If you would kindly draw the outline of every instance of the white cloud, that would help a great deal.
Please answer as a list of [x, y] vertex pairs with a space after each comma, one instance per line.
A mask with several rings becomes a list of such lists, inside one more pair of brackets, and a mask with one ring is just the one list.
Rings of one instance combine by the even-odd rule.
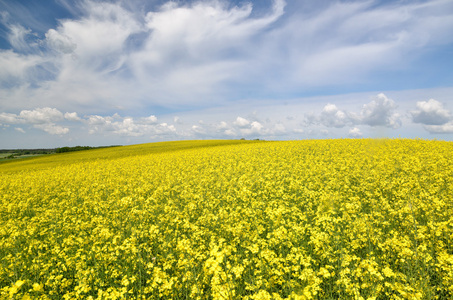
[[199, 125], [193, 125], [191, 128], [194, 133], [202, 135], [206, 134], [206, 129]]
[[133, 119], [131, 118], [125, 118], [120, 122], [116, 122], [112, 123], [112, 128], [114, 133], [122, 135], [133, 136], [140, 136], [144, 134], [143, 129], [146, 128], [135, 123]]
[[39, 108], [32, 110], [22, 110], [19, 115], [19, 116], [25, 123], [36, 124], [42, 124], [51, 123], [63, 120], [64, 117], [62, 113], [58, 110], [54, 108], [44, 107], [46, 108]]
[[[369, 79], [370, 72], [397, 69], [410, 63], [412, 58], [418, 57], [426, 45], [442, 45], [450, 43], [453, 39], [449, 33], [453, 30], [452, 5], [445, 1], [375, 5], [372, 1], [358, 2], [333, 2], [301, 9], [305, 5], [289, 1], [287, 11], [283, 0], [273, 1], [267, 12], [261, 6], [255, 7], [250, 3], [236, 6], [231, 2], [221, 1], [169, 2], [150, 11], [144, 11], [135, 3], [90, 1], [86, 0], [78, 3], [72, 19], [61, 19], [58, 26], [40, 34], [46, 38], [37, 42], [38, 35], [20, 24], [11, 25], [10, 40], [13, 49], [0, 51], [0, 84], [7, 86], [8, 102], [2, 104], [2, 108], [23, 109], [25, 103], [31, 101], [42, 106], [55, 106], [66, 98], [64, 110], [75, 110], [84, 105], [86, 114], [97, 114], [106, 107], [112, 108], [124, 104], [124, 99], [128, 99], [127, 107], [138, 109], [154, 104], [166, 107], [182, 104], [186, 107], [196, 104], [210, 105], [241, 97], [235, 87], [247, 87], [251, 92], [284, 94], [320, 86], [330, 87], [350, 83], [361, 83]], [[34, 50], [25, 54], [16, 52], [27, 47]], [[46, 46], [37, 51], [33, 45], [38, 42]], [[343, 126], [340, 120], [335, 126]]]
[[342, 128], [347, 126], [363, 124], [371, 126], [381, 126], [390, 127], [395, 129], [401, 126], [400, 114], [396, 112], [396, 105], [394, 101], [386, 97], [384, 93], [380, 93], [369, 102], [363, 105], [360, 113], [353, 112], [349, 111], [341, 110], [334, 104], [328, 103], [330, 104], [325, 105], [320, 114], [309, 113], [305, 115], [304, 124], [306, 126], [317, 125], [319, 124], [328, 127]]
[[361, 112], [361, 119], [364, 124], [371, 126], [384, 126], [393, 128], [397, 128], [401, 126], [401, 123], [399, 114], [394, 112], [396, 108], [396, 104], [393, 100], [388, 98], [382, 93], [380, 93], [369, 103], [364, 105]]
[[185, 124], [177, 128], [180, 130], [177, 132], [180, 136], [189, 137], [194, 135], [198, 137], [199, 136], [206, 138], [218, 138], [241, 137], [261, 137], [266, 136], [267, 138], [271, 138], [283, 135], [287, 133], [287, 128], [282, 122], [273, 122], [270, 120], [266, 120], [266, 122], [259, 121], [254, 114], [250, 114], [253, 120], [249, 120], [242, 117], [237, 117], [230, 122], [222, 121], [216, 121], [212, 115], [207, 117], [211, 117], [211, 120], [215, 120], [214, 122], [201, 120], [196, 123], [189, 126]]
[[[0, 50], [0, 86], [6, 83], [10, 84], [15, 83], [18, 79], [20, 84], [30, 76], [27, 72], [32, 68], [39, 64], [43, 59], [36, 55], [25, 55], [16, 53], [11, 50]], [[20, 101], [23, 102], [23, 99]]]
[[286, 129], [284, 125], [280, 123], [276, 123], [272, 131], [273, 134], [282, 134], [286, 133]]
[[228, 128], [228, 124], [224, 121], [221, 121], [217, 126], [216, 124], [216, 128], [221, 130], [226, 129]]
[[246, 119], [238, 116], [234, 122], [232, 123], [235, 125], [241, 128], [243, 128], [247, 127], [250, 123], [251, 122]]
[[355, 137], [362, 137], [363, 135], [359, 128], [355, 127], [349, 130], [349, 136], [357, 138]]
[[351, 122], [350, 119], [344, 111], [339, 110], [335, 104], [327, 104], [323, 109], [319, 118], [319, 122], [325, 126], [328, 127], [335, 127], [340, 128], [345, 126], [349, 123]]
[[69, 129], [52, 123], [49, 123], [45, 124], [36, 124], [32, 126], [34, 127], [43, 130], [48, 133], [54, 135], [60, 135], [67, 134], [69, 131]]
[[21, 52], [26, 52], [30, 50], [31, 46], [27, 40], [26, 39], [27, 35], [31, 35], [31, 30], [27, 29], [20, 25], [11, 25], [9, 26], [10, 32], [8, 35], [8, 40], [13, 48]]
[[[64, 114], [55, 108], [43, 107], [45, 108], [38, 108], [31, 110], [22, 110], [19, 114], [5, 113], [0, 113], [0, 121], [10, 124], [27, 124], [31, 125], [35, 128], [42, 130], [50, 134], [55, 135], [61, 135], [69, 133], [69, 128], [64, 127], [56, 124], [56, 123], [64, 120], [65, 118], [69, 120], [81, 120], [78, 118], [76, 113], [66, 113]], [[22, 128], [16, 127], [15, 129], [21, 132], [24, 132]]]
[[[6, 123], [13, 124], [29, 124], [36, 128], [44, 131], [50, 134], [55, 135], [61, 135], [69, 133], [69, 129], [55, 124], [55, 122], [63, 121], [64, 117], [63, 114], [58, 110], [54, 108], [44, 107], [46, 108], [37, 108], [33, 110], [22, 110], [19, 115], [7, 113], [0, 114], [0, 120]], [[21, 128], [15, 129], [20, 131], [24, 129]], [[73, 113], [68, 115], [74, 117]]]
[[87, 122], [90, 125], [103, 125], [111, 123], [113, 119], [112, 117], [104, 117], [97, 115], [93, 115], [88, 117]]
[[149, 12], [146, 16], [146, 27], [152, 31], [146, 45], [146, 55], [148, 63], [159, 64], [163, 61], [190, 57], [202, 60], [210, 60], [221, 55], [223, 50], [239, 47], [243, 47], [242, 43], [247, 39], [277, 20], [283, 13], [285, 2], [281, 0], [276, 0], [274, 4], [272, 14], [259, 18], [250, 18], [252, 11], [252, 4], [247, 4], [241, 7], [234, 6], [230, 9], [226, 6], [226, 2], [216, 1], [195, 2], [191, 5], [180, 6], [174, 2], [169, 2], [162, 6], [160, 10], [155, 12]]
[[72, 112], [72, 113], [67, 112], [64, 114], [64, 118], [71, 121], [80, 121], [81, 119], [76, 112]]
[[0, 122], [6, 123], [9, 124], [18, 124], [23, 123], [23, 119], [22, 121], [16, 114], [9, 113], [5, 113], [4, 112], [0, 113]]
[[151, 116], [142, 119], [143, 121], [143, 123], [148, 124], [153, 124], [157, 123], [158, 120], [156, 116], [152, 115], [149, 115]]
[[228, 136], [233, 137], [237, 135], [237, 134], [234, 129], [228, 129], [224, 131], [224, 134]]
[[[275, 123], [269, 120], [267, 120], [264, 124], [258, 120], [252, 121], [239, 117], [237, 117], [233, 124], [233, 128], [228, 129], [223, 132], [229, 136], [236, 136], [240, 135], [249, 137], [250, 136], [262, 136], [273, 137], [287, 133], [287, 130], [284, 124], [277, 122]], [[226, 128], [226, 122], [223, 127]]]
[[85, 123], [89, 125], [89, 134], [95, 134], [97, 133], [110, 135], [109, 134], [133, 137], [146, 136], [166, 135], [172, 133], [176, 134], [176, 129], [173, 125], [169, 125], [165, 122], [158, 124], [157, 121], [157, 117], [153, 116], [154, 115], [144, 118], [139, 118], [138, 121], [131, 117], [122, 117], [116, 113], [115, 115], [105, 117], [97, 115], [93, 115], [89, 116], [85, 119]]
[[260, 123], [256, 121], [253, 121], [248, 128], [246, 128], [242, 127], [240, 130], [241, 134], [248, 136], [251, 135], [255, 134], [256, 135], [260, 135], [264, 133], [263, 128], [264, 130], [264, 126]]
[[180, 117], [178, 116], [174, 116], [173, 118], [173, 122], [177, 124], [181, 124], [184, 122], [182, 122]]
[[157, 135], [172, 135], [177, 136], [177, 134], [176, 129], [174, 125], [170, 125], [164, 122], [165, 123], [160, 123], [160, 124], [156, 126], [152, 132], [152, 134]]
[[[430, 132], [448, 132], [452, 113], [446, 108], [451, 98], [428, 94], [422, 97], [416, 91], [412, 99], [438, 99], [419, 102], [415, 108], [403, 107], [397, 91], [390, 92], [399, 105], [382, 93], [367, 103], [360, 100], [346, 106], [346, 94], [312, 100], [299, 96], [318, 91], [332, 95], [340, 86], [342, 91], [351, 92], [361, 83], [361, 90], [380, 89], [389, 79], [379, 75], [384, 72], [391, 79], [396, 69], [410, 83], [407, 66], [411, 66], [415, 75], [429, 65], [421, 59], [442, 53], [453, 41], [453, 2], [440, 0], [415, 2], [334, 1], [312, 4], [305, 1], [266, 1], [269, 6], [258, 1], [244, 2], [216, 0], [196, 1], [172, 1], [160, 6], [138, 2], [80, 0], [71, 18], [57, 20], [57, 26], [51, 27], [30, 27], [25, 19], [8, 17], [6, 13], [0, 13], [0, 21], [9, 31], [4, 34], [12, 49], [0, 50], [0, 100], [0, 123], [8, 125], [28, 124], [50, 133], [61, 134], [78, 126], [99, 136], [154, 136], [174, 134], [175, 139], [203, 133], [204, 137], [248, 136], [287, 137], [294, 133], [319, 136], [321, 131], [329, 129], [329, 134], [347, 135], [349, 130], [365, 126], [394, 128], [397, 134], [400, 127], [418, 125], [403, 123], [409, 121], [422, 124]], [[223, 109], [216, 117], [194, 116], [200, 112], [214, 111], [219, 108]], [[281, 104], [291, 99], [299, 99], [286, 108]], [[432, 81], [443, 78], [447, 71], [441, 71]], [[40, 109], [34, 107], [52, 107], [59, 112]], [[295, 119], [285, 119], [289, 110]], [[113, 115], [117, 110], [128, 117]], [[206, 123], [196, 123], [201, 117]], [[245, 102], [253, 101], [253, 108]], [[253, 116], [255, 109], [261, 112]], [[158, 118], [150, 113], [159, 113]]]
[[[112, 58], [111, 55], [117, 53], [123, 49], [125, 42], [130, 35], [141, 30], [141, 26], [131, 13], [120, 6], [121, 5], [104, 2], [85, 1], [82, 4], [84, 11], [87, 15], [78, 20], [63, 20], [57, 30], [52, 29], [48, 31], [47, 36], [51, 45], [57, 46], [57, 50], [64, 52], [75, 51], [80, 61], [93, 63], [97, 66], [103, 64], [108, 60]], [[95, 59], [99, 60], [98, 64]]]
[[[181, 116], [175, 119], [173, 114], [121, 116], [117, 113], [106, 115], [80, 115], [75, 112], [62, 112], [55, 108], [38, 108], [20, 111], [16, 114], [5, 112], [0, 113], [0, 121], [4, 136], [18, 134], [21, 127], [26, 133], [20, 136], [24, 139], [37, 132], [33, 128], [44, 131], [51, 135], [59, 135], [58, 143], [63, 143], [73, 137], [78, 136], [92, 140], [100, 144], [119, 144], [152, 141], [205, 138], [262, 138], [266, 140], [337, 137], [358, 137], [380, 135], [397, 137], [410, 129], [413, 137], [432, 138], [432, 135], [453, 134], [451, 121], [441, 125], [429, 125], [421, 127], [412, 123], [410, 118], [401, 118], [402, 127], [396, 130], [387, 130], [384, 125], [367, 125], [362, 117], [370, 116], [362, 112], [361, 108], [380, 107], [371, 105], [377, 99], [374, 98], [364, 105], [363, 99], [367, 97], [366, 93], [354, 95], [343, 95], [343, 101], [337, 96], [321, 97], [290, 101], [284, 106], [276, 106], [273, 101], [264, 106], [260, 100], [244, 102], [244, 106], [203, 109], [190, 112], [181, 112]], [[401, 92], [393, 96], [398, 99], [398, 107], [394, 107], [386, 116], [404, 113], [415, 107], [414, 97], [419, 97], [422, 91], [412, 91], [405, 94]], [[448, 101], [452, 89], [448, 89], [441, 92], [424, 91], [445, 102]], [[303, 111], [317, 111], [312, 116], [313, 123], [307, 122], [301, 127], [304, 118]], [[346, 122], [339, 112], [346, 116], [347, 122], [345, 126], [339, 127], [340, 121]], [[288, 118], [288, 111], [295, 117]], [[79, 144], [91, 144], [80, 140]], [[367, 126], [380, 128], [370, 128], [363, 132]], [[326, 119], [330, 115], [333, 121]], [[448, 139], [450, 135], [443, 135]]]
[[10, 113], [0, 113], [0, 121], [11, 124], [48, 124], [64, 120], [63, 119], [63, 114], [58, 110], [54, 108], [44, 107], [46, 108], [37, 108], [33, 110], [22, 110], [19, 115]]
[[[31, 99], [40, 105], [55, 106], [65, 99], [64, 108], [73, 110], [82, 104], [86, 107], [119, 106], [127, 98], [131, 106], [140, 107], [150, 102], [164, 106], [182, 103], [211, 103], [222, 94], [222, 82], [235, 79], [247, 63], [243, 56], [249, 54], [248, 42], [282, 16], [285, 2], [281, 0], [275, 1], [271, 12], [261, 17], [251, 17], [252, 5], [229, 7], [226, 2], [217, 1], [195, 2], [184, 6], [171, 2], [154, 11], [144, 12], [131, 5], [86, 0], [77, 3], [79, 17], [71, 19], [61, 19], [57, 27], [48, 29], [44, 40], [38, 41], [47, 47], [28, 55], [15, 53], [11, 50], [0, 52], [0, 84], [9, 81], [8, 93], [12, 101], [2, 104], [11, 109], [21, 109], [25, 99]], [[16, 44], [23, 48], [30, 45], [24, 37], [36, 34], [17, 25]], [[25, 92], [18, 92], [19, 86], [10, 87], [12, 79], [17, 84], [31, 81], [37, 83], [33, 88], [27, 86]], [[40, 72], [28, 72], [34, 66]], [[89, 114], [94, 111], [85, 110]]]
[[417, 105], [417, 110], [411, 111], [412, 119], [413, 123], [421, 123], [427, 125], [441, 125], [447, 123], [452, 117], [450, 111], [444, 108], [442, 103], [433, 99], [426, 101], [421, 101], [417, 102], [416, 107]]
[[167, 104], [178, 102], [180, 98], [195, 103], [206, 103], [207, 99], [211, 102], [219, 97], [226, 82], [237, 82], [248, 66], [247, 60], [253, 45], [250, 40], [260, 34], [283, 14], [284, 1], [279, 0], [274, 3], [271, 13], [259, 18], [251, 18], [252, 10], [251, 4], [228, 7], [228, 2], [218, 1], [202, 1], [184, 5], [179, 5], [175, 2], [168, 2], [156, 11], [148, 12], [146, 16], [144, 25], [147, 29], [149, 34], [144, 40], [144, 48], [130, 54], [130, 67], [134, 75], [140, 83], [146, 83], [150, 92], [156, 96], [154, 101], [162, 101]]
[[18, 127], [13, 128], [17, 131], [18, 131], [22, 133], [26, 133], [24, 129], [19, 127]]
[[424, 127], [428, 132], [433, 133], [440, 133], [442, 134], [453, 133], [453, 121], [450, 121], [450, 122], [440, 125], [425, 125]]
[[65, 34], [57, 31], [53, 29], [49, 29], [47, 33], [45, 35], [47, 44], [50, 48], [65, 54], [73, 53], [77, 46], [68, 35]]

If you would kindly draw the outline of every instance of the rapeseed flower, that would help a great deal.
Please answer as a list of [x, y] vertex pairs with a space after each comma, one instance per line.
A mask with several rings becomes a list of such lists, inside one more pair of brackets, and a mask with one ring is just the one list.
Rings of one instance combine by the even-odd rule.
[[393, 140], [343, 140], [283, 141], [281, 142], [193, 141], [140, 145], [65, 155], [0, 165], [0, 299], [300, 299], [449, 299], [453, 297], [453, 163], [453, 144], [449, 142], [397, 139]]

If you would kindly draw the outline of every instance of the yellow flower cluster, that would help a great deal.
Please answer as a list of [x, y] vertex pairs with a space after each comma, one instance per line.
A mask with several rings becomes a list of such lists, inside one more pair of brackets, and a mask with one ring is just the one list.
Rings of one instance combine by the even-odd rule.
[[0, 165], [0, 299], [369, 299], [453, 299], [453, 142], [397, 139], [383, 140], [355, 139], [276, 142], [198, 141], [148, 144], [50, 156]]

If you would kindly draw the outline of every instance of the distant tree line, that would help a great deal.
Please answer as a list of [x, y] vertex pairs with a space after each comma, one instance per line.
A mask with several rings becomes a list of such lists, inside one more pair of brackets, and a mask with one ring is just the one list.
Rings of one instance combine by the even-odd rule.
[[113, 145], [111, 146], [101, 146], [97, 147], [83, 146], [67, 147], [63, 147], [47, 149], [13, 149], [15, 150], [7, 149], [0, 149], [0, 153], [11, 153], [11, 155], [3, 158], [11, 159], [16, 158], [20, 156], [27, 155], [38, 155], [58, 153], [63, 153], [68, 152], [88, 150], [92, 149], [112, 147], [116, 147], [119, 145]]
[[67, 152], [80, 151], [93, 149], [96, 147], [84, 146], [66, 147], [68, 146], [64, 147], [57, 148], [55, 149], [55, 153], [63, 153]]
[[86, 146], [65, 147], [56, 148], [55, 151], [55, 153], [63, 153], [68, 152], [79, 151], [95, 149], [104, 148], [114, 147], [118, 147], [121, 145], [113, 145], [109, 146], [100, 146], [96, 147]]
[[22, 156], [39, 155], [50, 154], [55, 153], [55, 149], [17, 149], [13, 150], [9, 149], [0, 149], [0, 154], [5, 153], [9, 154], [8, 156], [4, 156], [3, 159], [14, 159]]
[[55, 149], [13, 149], [15, 150], [7, 149], [0, 149], [0, 153], [10, 153], [14, 152], [17, 155], [22, 155], [41, 154], [48, 154], [55, 153]]

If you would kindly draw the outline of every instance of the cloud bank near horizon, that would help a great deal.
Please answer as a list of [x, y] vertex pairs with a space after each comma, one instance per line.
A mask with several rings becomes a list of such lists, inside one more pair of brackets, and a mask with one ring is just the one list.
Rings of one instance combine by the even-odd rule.
[[[222, 111], [197, 114], [195, 118], [190, 114], [183, 117], [166, 115], [161, 118], [153, 115], [139, 117], [123, 116], [117, 113], [110, 115], [87, 115], [81, 116], [76, 112], [64, 112], [54, 108], [45, 107], [32, 110], [22, 110], [18, 114], [8, 113], [0, 113], [0, 126], [4, 128], [11, 127], [23, 134], [32, 131], [39, 130], [61, 138], [71, 134], [72, 129], [84, 135], [101, 136], [108, 140], [116, 137], [131, 138], [147, 137], [147, 141], [152, 140], [200, 139], [211, 138], [230, 138], [295, 139], [317, 137], [328, 137], [330, 133], [335, 133], [342, 137], [360, 138], [367, 136], [363, 132], [371, 132], [376, 128], [387, 129], [387, 131], [401, 130], [404, 124], [407, 126], [422, 125], [426, 133], [435, 134], [453, 134], [453, 113], [445, 104], [434, 99], [413, 103], [411, 110], [401, 110], [394, 100], [389, 98], [385, 94], [381, 93], [371, 98], [369, 102], [357, 106], [353, 109], [341, 109], [336, 104], [328, 103], [321, 107], [317, 104], [318, 110], [299, 114], [296, 118], [288, 115], [281, 119], [265, 117], [271, 114], [272, 107], [267, 107], [264, 111], [238, 115], [233, 112], [226, 114]], [[289, 104], [288, 112], [298, 110], [294, 104]]]

